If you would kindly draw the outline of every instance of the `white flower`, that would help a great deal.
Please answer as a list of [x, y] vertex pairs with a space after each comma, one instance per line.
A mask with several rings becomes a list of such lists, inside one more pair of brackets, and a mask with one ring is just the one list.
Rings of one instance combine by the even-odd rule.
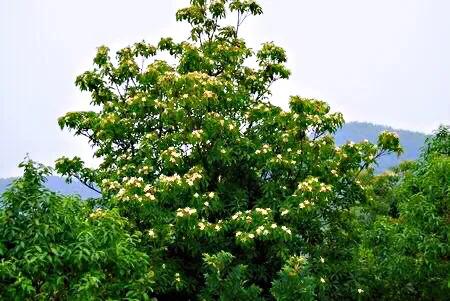
[[209, 203], [210, 202], [206, 201], [204, 202], [204, 206], [209, 207]]
[[235, 220], [242, 214], [239, 210], [239, 212], [236, 212], [232, 217], [233, 220]]
[[267, 215], [270, 210], [268, 207], [267, 209], [261, 208], [256, 208], [255, 211], [263, 215]]
[[208, 90], [207, 89], [204, 93], [204, 96], [208, 98], [210, 98], [214, 97], [214, 93]]
[[146, 193], [145, 196], [152, 201], [156, 200], [156, 198], [153, 194], [149, 193]]
[[243, 234], [241, 233], [243, 232], [239, 231], [237, 232], [236, 232], [235, 236], [238, 237]]
[[320, 257], [320, 262], [322, 263], [326, 262], [325, 261], [323, 257]]
[[291, 230], [285, 226], [280, 227], [283, 228], [281, 229], [290, 235], [291, 234], [292, 234]]
[[151, 230], [148, 230], [148, 234], [151, 238], [155, 238], [156, 236], [156, 234], [153, 229], [149, 229]]
[[193, 196], [196, 198], [199, 198], [199, 194], [197, 193], [196, 192]]
[[201, 229], [199, 230], [204, 230], [205, 228], [205, 224], [203, 222], [199, 222], [198, 225], [198, 227]]
[[215, 194], [214, 192], [210, 192], [208, 195], [209, 198], [214, 198]]
[[303, 209], [304, 207], [305, 209], [305, 204], [303, 202], [299, 204], [299, 207]]
[[256, 232], [259, 236], [261, 234], [264, 229], [264, 226], [259, 226], [256, 230]]
[[249, 238], [252, 239], [256, 236], [255, 235], [251, 233], [251, 234], [248, 235]]
[[364, 293], [364, 290], [360, 288], [358, 288], [357, 292], [360, 294]]
[[272, 225], [271, 223], [271, 228], [273, 229], [277, 228], [277, 224], [273, 223]]
[[320, 280], [321, 283], [325, 283], [325, 279], [321, 277]]
[[289, 210], [286, 209], [281, 212], [281, 216], [283, 216], [289, 213]]

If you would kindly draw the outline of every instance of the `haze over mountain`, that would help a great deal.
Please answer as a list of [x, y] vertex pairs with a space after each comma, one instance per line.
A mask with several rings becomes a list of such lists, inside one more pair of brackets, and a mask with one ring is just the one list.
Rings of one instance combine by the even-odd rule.
[[[335, 134], [336, 144], [340, 145], [350, 141], [358, 142], [367, 139], [373, 143], [377, 143], [378, 134], [385, 130], [397, 132], [400, 138], [401, 143], [404, 149], [404, 153], [399, 157], [395, 155], [390, 155], [382, 157], [379, 161], [379, 165], [375, 168], [377, 172], [381, 172], [390, 168], [405, 160], [414, 160], [418, 158], [421, 149], [427, 136], [422, 133], [405, 130], [397, 130], [390, 127], [363, 122], [348, 122]], [[77, 181], [67, 184], [63, 178], [55, 176], [49, 176], [45, 185], [51, 190], [63, 194], [77, 194], [84, 199], [98, 196], [98, 194]], [[0, 194], [4, 192], [7, 187], [15, 178], [7, 178], [5, 179], [0, 179]]]
[[400, 157], [394, 154], [383, 156], [379, 161], [379, 165], [374, 169], [378, 172], [381, 172], [399, 164], [401, 162], [407, 160], [414, 160], [419, 157], [421, 149], [423, 146], [427, 135], [418, 132], [394, 129], [388, 126], [378, 125], [365, 122], [348, 122], [339, 130], [338, 130], [335, 136], [336, 144], [340, 145], [350, 141], [359, 142], [366, 139], [373, 143], [377, 143], [378, 135], [383, 131], [391, 131], [395, 132], [399, 135], [401, 144], [404, 151]]

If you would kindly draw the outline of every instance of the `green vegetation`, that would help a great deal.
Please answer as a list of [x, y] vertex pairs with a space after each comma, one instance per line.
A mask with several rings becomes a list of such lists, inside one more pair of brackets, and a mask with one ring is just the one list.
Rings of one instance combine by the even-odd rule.
[[[48, 169], [28, 161], [22, 163], [26, 173], [4, 193], [0, 219], [0, 297], [7, 300], [349, 300], [375, 299], [396, 300], [441, 300], [448, 296], [448, 176], [448, 128], [443, 127], [429, 140], [420, 161], [401, 165], [390, 174], [374, 175], [373, 168], [383, 154], [402, 154], [398, 135], [382, 131], [375, 144], [368, 141], [336, 145], [333, 136], [344, 123], [341, 113], [331, 113], [326, 102], [294, 96], [289, 101], [290, 110], [285, 111], [269, 102], [270, 88], [275, 81], [289, 78], [284, 50], [272, 43], [266, 43], [254, 53], [238, 35], [240, 25], [249, 16], [261, 14], [263, 9], [254, 1], [226, 0], [213, 1], [192, 0], [190, 6], [177, 12], [177, 19], [191, 24], [190, 40], [179, 42], [164, 37], [155, 47], [143, 41], [118, 51], [114, 61], [106, 46], [99, 47], [93, 69], [80, 75], [75, 82], [81, 90], [90, 92], [95, 110], [87, 112], [71, 112], [60, 118], [59, 125], [87, 138], [101, 162], [97, 169], [87, 168], [80, 158], [60, 158], [55, 167], [63, 176], [78, 179], [93, 189], [101, 187], [101, 198], [86, 201], [49, 192], [41, 186]], [[223, 26], [232, 14], [237, 14], [237, 25]], [[172, 55], [173, 65], [160, 59]]]

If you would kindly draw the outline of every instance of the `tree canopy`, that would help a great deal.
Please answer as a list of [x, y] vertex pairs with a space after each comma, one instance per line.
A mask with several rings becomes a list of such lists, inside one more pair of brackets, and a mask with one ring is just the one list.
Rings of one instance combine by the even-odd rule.
[[[68, 113], [59, 120], [60, 125], [88, 138], [102, 162], [96, 170], [86, 168], [79, 158], [62, 158], [57, 163], [58, 170], [65, 175], [77, 177], [92, 187], [99, 186], [107, 201], [106, 210], [117, 208], [143, 235], [143, 247], [147, 249], [155, 275], [155, 297], [164, 300], [188, 295], [208, 299], [291, 299], [307, 295], [311, 298], [336, 295], [340, 290], [333, 281], [334, 273], [319, 263], [323, 260], [333, 263], [346, 256], [341, 249], [340, 243], [349, 243], [347, 219], [351, 206], [364, 200], [364, 191], [357, 179], [358, 174], [384, 153], [401, 152], [397, 135], [387, 132], [381, 134], [377, 146], [365, 141], [357, 144], [349, 143], [337, 148], [331, 135], [344, 123], [341, 113], [332, 113], [326, 102], [294, 96], [289, 99], [290, 110], [286, 111], [270, 103], [270, 88], [275, 81], [289, 78], [290, 72], [285, 65], [287, 58], [285, 51], [273, 43], [264, 43], [259, 50], [253, 51], [239, 35], [239, 28], [247, 17], [262, 14], [262, 8], [254, 1], [235, 1], [191, 1], [191, 5], [176, 12], [177, 20], [187, 22], [191, 28], [189, 40], [177, 42], [170, 38], [162, 38], [156, 46], [141, 42], [117, 51], [115, 61], [106, 46], [98, 47], [93, 69], [80, 75], [75, 82], [81, 90], [90, 92], [96, 111]], [[224, 25], [233, 15], [237, 18], [236, 25]], [[174, 63], [162, 60], [162, 53], [171, 56]], [[357, 292], [358, 287], [353, 284], [345, 290]]]

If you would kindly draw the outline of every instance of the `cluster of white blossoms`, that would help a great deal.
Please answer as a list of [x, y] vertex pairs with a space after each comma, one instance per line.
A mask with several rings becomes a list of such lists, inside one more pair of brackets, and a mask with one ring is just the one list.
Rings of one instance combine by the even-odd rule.
[[[320, 182], [318, 178], [316, 177], [310, 177], [304, 181], [299, 183], [298, 187], [297, 187], [299, 191], [304, 192], [311, 192], [314, 190], [324, 193], [329, 192], [333, 189], [331, 185]], [[338, 173], [332, 169], [331, 173], [333, 174]]]
[[142, 188], [144, 184], [144, 181], [142, 177], [124, 177], [122, 180], [122, 182], [125, 186], [127, 188]]
[[162, 152], [162, 155], [168, 157], [170, 162], [172, 163], [176, 163], [181, 157], [181, 155], [179, 152], [178, 153], [174, 147], [169, 147], [168, 149]]
[[304, 201], [299, 204], [299, 208], [303, 209], [308, 207], [309, 206], [313, 206], [316, 204], [312, 201], [306, 200]]
[[208, 228], [216, 231], [220, 231], [223, 227], [224, 222], [222, 221], [224, 220], [218, 220], [216, 224], [212, 223], [209, 222], [204, 219], [201, 219], [201, 221], [197, 223], [198, 228], [202, 231]]
[[281, 216], [284, 216], [288, 214], [289, 212], [289, 210], [287, 209], [283, 209], [281, 212]]
[[272, 210], [269, 208], [255, 208], [255, 211], [260, 214], [264, 216], [267, 216]]
[[154, 238], [156, 238], [157, 237], [156, 232], [152, 229], [151, 229], [147, 231], [148, 236], [153, 239]]
[[298, 187], [297, 187], [299, 191], [305, 191], [309, 192], [313, 191], [313, 187], [312, 185], [317, 181], [318, 183], [318, 179], [316, 178], [310, 178], [305, 181], [299, 183]]
[[188, 172], [184, 177], [185, 182], [189, 185], [187, 186], [194, 186], [195, 182], [198, 180], [202, 179], [204, 177], [198, 172]]
[[241, 211], [239, 211], [235, 213], [231, 218], [232, 220], [236, 220], [240, 218], [243, 214]]
[[282, 141], [286, 143], [287, 142], [289, 141], [289, 134], [287, 133], [283, 133], [281, 137], [282, 137]]
[[176, 217], [183, 217], [190, 216], [197, 213], [197, 210], [193, 208], [187, 207], [185, 208], [181, 208], [177, 209]]
[[128, 105], [133, 105], [134, 103], [138, 103], [141, 99], [141, 102], [145, 102], [145, 98], [146, 97], [142, 98], [137, 95], [136, 95], [132, 97], [130, 97], [124, 102]]
[[94, 219], [98, 219], [103, 217], [106, 216], [106, 212], [102, 209], [100, 208], [98, 208], [92, 212], [89, 216], [90, 218]]
[[192, 136], [196, 139], [198, 139], [198, 140], [202, 138], [204, 132], [202, 131], [204, 130], [199, 129], [201, 130], [195, 130], [192, 132]]
[[205, 90], [203, 94], [204, 97], [209, 98], [213, 98], [217, 95], [213, 92], [208, 90]]
[[159, 180], [160, 182], [165, 183], [174, 183], [181, 184], [182, 180], [182, 178], [177, 174], [175, 174], [171, 176], [161, 175], [160, 174]]
[[148, 133], [144, 136], [146, 140], [147, 139], [150, 140], [154, 140], [158, 137], [156, 133], [152, 132], [153, 133]]
[[277, 154], [276, 157], [271, 159], [271, 162], [282, 162], [282, 163], [295, 165], [298, 162], [294, 160], [285, 159], [281, 154]]
[[263, 103], [259, 103], [255, 108], [257, 110], [262, 110], [266, 112], [268, 112], [270, 109], [268, 105], [267, 107], [267, 105]]
[[150, 173], [153, 169], [153, 167], [152, 166], [148, 166], [146, 165], [142, 167], [138, 170], [139, 175], [140, 174], [142, 174], [146, 175]]
[[285, 226], [281, 226], [281, 229], [285, 232], [290, 235], [292, 234], [292, 232], [289, 228]]
[[254, 233], [245, 233], [241, 231], [237, 231], [235, 234], [236, 238], [240, 239], [241, 240], [253, 239], [257, 236], [267, 236], [277, 229], [279, 229], [289, 235], [293, 234], [292, 233], [291, 229], [285, 226], [278, 227], [278, 225], [274, 223], [273, 223], [269, 225], [261, 225], [257, 227]]
[[320, 183], [320, 187], [319, 191], [322, 192], [330, 192], [332, 190], [332, 186], [331, 185], [323, 184], [325, 183]]
[[306, 114], [305, 119], [310, 122], [314, 124], [321, 124], [322, 122], [322, 117], [318, 115], [314, 115]]
[[101, 120], [102, 123], [105, 124], [110, 124], [114, 123], [118, 120], [118, 116], [114, 113], [107, 113]]
[[258, 235], [262, 235], [266, 236], [270, 233], [268, 229], [267, 229], [263, 226], [259, 226], [255, 231], [256, 234]]
[[241, 240], [253, 239], [255, 238], [255, 234], [251, 233], [244, 233], [240, 231], [237, 231], [235, 234], [236, 237]]
[[166, 105], [163, 101], [156, 99], [154, 103], [155, 107], [159, 109], [163, 109], [167, 106]]
[[108, 179], [103, 179], [102, 182], [102, 188], [108, 190], [115, 190], [120, 189], [121, 186], [119, 182], [117, 181], [112, 181]]
[[255, 153], [256, 155], [257, 153], [257, 155], [262, 153], [265, 154], [266, 154], [272, 150], [270, 146], [271, 145], [265, 144], [264, 144], [260, 150], [256, 150]]
[[177, 282], [181, 282], [181, 278], [179, 273], [175, 273], [174, 275], [176, 283]]
[[132, 158], [132, 157], [131, 153], [125, 153], [123, 154], [122, 154], [119, 156], [118, 157], [119, 160], [131, 160]]
[[147, 184], [144, 188], [145, 197], [152, 201], [156, 200], [156, 198], [154, 194], [152, 193], [154, 189], [152, 185]]
[[[244, 221], [248, 224], [252, 224], [253, 223], [253, 219], [251, 215], [249, 215], [253, 212], [250, 210], [248, 210], [244, 213], [240, 211], [237, 212], [230, 218], [234, 221]], [[265, 216], [265, 220], [266, 219], [269, 217]]]

